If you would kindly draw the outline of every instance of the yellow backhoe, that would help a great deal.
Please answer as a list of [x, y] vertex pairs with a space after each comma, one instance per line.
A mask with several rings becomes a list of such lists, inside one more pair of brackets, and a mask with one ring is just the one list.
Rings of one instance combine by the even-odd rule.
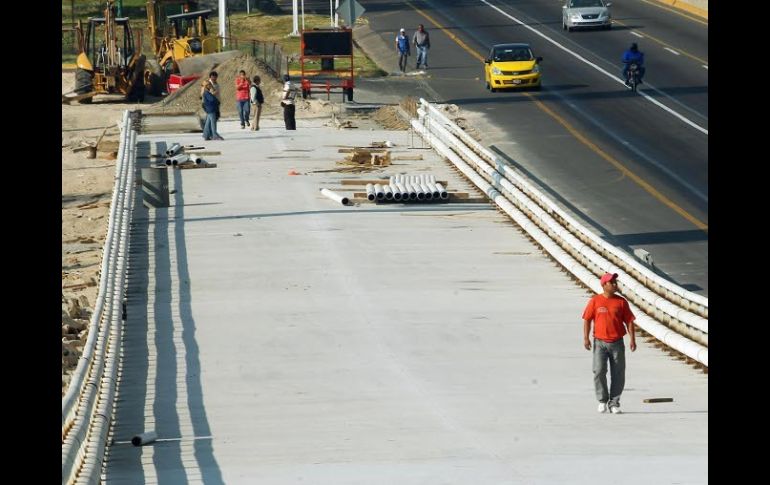
[[157, 61], [148, 61], [145, 71], [145, 84], [151, 95], [159, 95], [164, 90], [169, 76], [180, 72], [179, 62], [188, 58], [212, 54], [220, 52], [220, 45], [217, 33], [209, 33], [206, 22], [213, 10], [198, 10], [197, 2], [186, 0], [148, 0], [146, 7], [150, 40]]
[[96, 94], [122, 94], [130, 101], [143, 101], [145, 90], [143, 77], [145, 69], [146, 58], [141, 52], [141, 34], [136, 38], [133, 33], [128, 18], [116, 18], [113, 0], [108, 0], [103, 17], [89, 18], [85, 27], [81, 20], [76, 27], [80, 53], [76, 60], [76, 80], [75, 91], [77, 95], [72, 99], [84, 103], [89, 103]]

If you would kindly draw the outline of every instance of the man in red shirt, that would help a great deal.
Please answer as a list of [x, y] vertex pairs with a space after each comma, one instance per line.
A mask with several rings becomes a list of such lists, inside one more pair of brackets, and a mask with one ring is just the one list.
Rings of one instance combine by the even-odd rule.
[[[592, 320], [594, 324], [593, 371], [596, 396], [599, 402], [598, 412], [604, 413], [608, 410], [614, 414], [620, 414], [620, 396], [624, 388], [625, 380], [625, 350], [623, 336], [628, 332], [631, 352], [636, 351], [634, 316], [627, 301], [623, 297], [616, 295], [618, 274], [605, 273], [600, 280], [603, 292], [592, 297], [583, 312], [584, 328], [584, 347], [591, 351], [590, 333]], [[611, 380], [611, 387], [608, 393], [607, 380], [607, 361], [609, 361]]]

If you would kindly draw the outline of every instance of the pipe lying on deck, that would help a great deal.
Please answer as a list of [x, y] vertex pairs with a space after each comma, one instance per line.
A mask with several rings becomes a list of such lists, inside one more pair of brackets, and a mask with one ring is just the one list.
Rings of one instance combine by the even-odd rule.
[[325, 196], [330, 199], [342, 204], [343, 205], [348, 205], [349, 199], [338, 194], [334, 192], [324, 188], [320, 189], [321, 194]]
[[165, 152], [166, 156], [168, 157], [172, 157], [180, 152], [182, 149], [181, 145], [178, 143], [173, 143]]

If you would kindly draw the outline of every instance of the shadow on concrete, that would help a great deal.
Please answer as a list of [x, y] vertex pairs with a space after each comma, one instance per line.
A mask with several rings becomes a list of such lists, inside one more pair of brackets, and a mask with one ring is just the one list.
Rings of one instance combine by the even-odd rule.
[[[144, 431], [145, 420], [153, 422], [159, 439], [171, 439], [153, 443], [154, 477], [145, 477], [142, 458], [142, 447], [115, 445], [109, 448], [105, 476], [106, 480], [129, 481], [133, 484], [156, 483], [186, 483], [189, 469], [195, 477], [200, 473], [203, 483], [217, 485], [224, 484], [210, 439], [194, 439], [194, 463], [183, 454], [181, 440], [211, 436], [202, 395], [199, 355], [191, 306], [190, 278], [184, 237], [185, 223], [176, 223], [173, 228], [174, 266], [170, 246], [168, 209], [152, 209], [154, 218], [146, 215], [149, 210], [142, 205], [142, 190], [135, 190], [134, 216], [131, 226], [128, 284], [126, 294], [126, 312], [124, 352], [113, 436], [114, 441], [129, 441], [133, 435]], [[193, 436], [183, 436], [178, 406], [185, 395]], [[184, 215], [182, 191], [178, 190], [173, 199], [177, 214]], [[151, 154], [149, 142], [137, 143], [138, 156]], [[180, 369], [177, 348], [181, 345], [185, 351], [184, 369]], [[176, 187], [181, 187], [182, 179], [178, 170], [172, 170]], [[150, 162], [137, 162], [137, 177]], [[150, 361], [153, 357], [154, 380], [150, 372]], [[159, 142], [157, 149], [165, 150], [165, 143]], [[154, 334], [148, 324], [150, 320], [154, 323]], [[152, 338], [152, 358], [148, 342]], [[154, 302], [149, 313], [148, 309], [151, 298]], [[150, 233], [154, 242], [150, 248]]]

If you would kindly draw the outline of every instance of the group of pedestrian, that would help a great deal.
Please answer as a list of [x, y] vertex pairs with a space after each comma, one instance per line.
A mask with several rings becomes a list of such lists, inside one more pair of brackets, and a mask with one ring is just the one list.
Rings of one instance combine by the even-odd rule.
[[[236, 99], [236, 106], [239, 117], [241, 130], [250, 127], [251, 131], [259, 130], [259, 124], [263, 105], [265, 101], [261, 86], [261, 77], [256, 75], [249, 81], [245, 71], [241, 70], [235, 81]], [[218, 75], [217, 71], [211, 71], [208, 78], [202, 83], [200, 95], [203, 109], [206, 114], [203, 133], [204, 140], [221, 140], [225, 139], [217, 132], [217, 123], [220, 117], [220, 111], [221, 97], [219, 84], [217, 83]], [[281, 104], [284, 110], [285, 126], [287, 130], [296, 130], [295, 109], [294, 100], [298, 91], [291, 82], [289, 75], [284, 75], [284, 86]], [[251, 105], [255, 107], [254, 116], [251, 120]]]
[[418, 52], [415, 69], [419, 70], [422, 65], [426, 70], [428, 67], [428, 51], [430, 48], [430, 39], [429, 34], [425, 29], [423, 24], [419, 24], [418, 28], [413, 37], [411, 43], [407, 34], [404, 28], [401, 28], [395, 40], [396, 48], [399, 55], [399, 67], [402, 73], [406, 73], [408, 58], [411, 54], [411, 44], [415, 46]]

